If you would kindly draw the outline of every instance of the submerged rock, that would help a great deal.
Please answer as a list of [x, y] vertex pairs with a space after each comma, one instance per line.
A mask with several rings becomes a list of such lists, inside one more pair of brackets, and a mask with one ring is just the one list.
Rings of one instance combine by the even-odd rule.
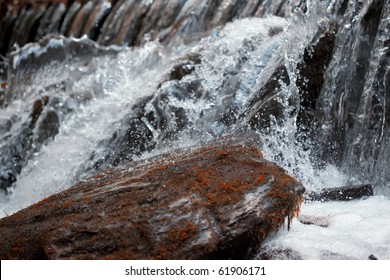
[[321, 216], [305, 215], [300, 215], [298, 219], [302, 224], [309, 225], [313, 225], [326, 228], [329, 227], [330, 221], [329, 223], [329, 218], [325, 216]]
[[350, 200], [366, 198], [373, 195], [373, 187], [369, 184], [365, 184], [361, 185], [357, 185], [347, 186], [335, 188], [328, 188], [324, 189], [319, 192], [309, 192], [305, 194], [305, 201], [348, 201]]
[[256, 259], [265, 260], [303, 260], [303, 257], [297, 252], [289, 248], [272, 248], [268, 246], [264, 246], [256, 257]]
[[227, 139], [207, 143], [200, 148], [187, 148], [134, 163], [120, 168], [108, 170], [81, 182], [67, 190], [52, 196], [36, 204], [0, 220], [0, 237], [2, 241], [0, 252], [0, 259], [212, 259], [245, 258], [251, 257], [258, 249], [269, 232], [277, 230], [285, 221], [285, 217], [289, 222], [299, 209], [299, 203], [304, 189], [301, 184], [286, 174], [283, 169], [264, 159], [257, 148], [244, 140], [235, 142]]

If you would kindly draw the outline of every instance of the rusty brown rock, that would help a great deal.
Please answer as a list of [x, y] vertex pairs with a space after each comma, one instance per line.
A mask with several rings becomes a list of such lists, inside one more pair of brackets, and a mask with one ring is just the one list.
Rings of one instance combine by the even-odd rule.
[[264, 159], [258, 149], [244, 142], [232, 143], [226, 140], [207, 144], [200, 148], [188, 148], [134, 163], [125, 167], [108, 170], [81, 182], [69, 189], [45, 199], [36, 204], [0, 220], [0, 259], [7, 259], [205, 259], [246, 258], [253, 255], [269, 232], [277, 230], [287, 220], [289, 221], [298, 210], [304, 187], [294, 179], [287, 175], [283, 169]]

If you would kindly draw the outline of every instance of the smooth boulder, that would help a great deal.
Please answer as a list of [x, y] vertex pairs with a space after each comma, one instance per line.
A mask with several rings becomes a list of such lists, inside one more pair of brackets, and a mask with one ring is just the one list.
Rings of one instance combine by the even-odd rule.
[[297, 214], [304, 189], [302, 185], [275, 164], [265, 160], [257, 148], [246, 140], [233, 141], [227, 139], [205, 143], [200, 147], [185, 148], [130, 164], [124, 167], [106, 170], [88, 179], [84, 180], [67, 190], [49, 197], [38, 203], [0, 220], [0, 259], [207, 259], [250, 258], [255, 254], [268, 234], [277, 230], [287, 221], [289, 228], [292, 217]]

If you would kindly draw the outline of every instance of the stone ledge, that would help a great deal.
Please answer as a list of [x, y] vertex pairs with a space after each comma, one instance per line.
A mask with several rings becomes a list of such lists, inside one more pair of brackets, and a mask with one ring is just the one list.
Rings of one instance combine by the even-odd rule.
[[79, 183], [67, 190], [49, 197], [38, 203], [0, 220], [1, 259], [210, 259], [249, 258], [256, 252], [269, 232], [275, 231], [298, 212], [302, 194], [305, 190], [300, 183], [286, 174], [284, 170], [273, 163], [266, 161], [258, 149], [243, 142], [233, 143], [229, 140], [209, 143], [200, 148], [191, 148], [183, 149], [118, 168], [104, 171], [93, 177]]

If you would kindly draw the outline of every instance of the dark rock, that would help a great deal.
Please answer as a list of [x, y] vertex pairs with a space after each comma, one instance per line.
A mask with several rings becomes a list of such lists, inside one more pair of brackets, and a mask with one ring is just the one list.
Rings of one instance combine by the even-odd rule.
[[4, 134], [8, 132], [10, 131], [8, 130], [10, 130], [12, 126], [12, 122], [8, 119], [6, 119], [0, 118], [0, 134]]
[[305, 195], [305, 201], [349, 201], [349, 200], [365, 198], [373, 195], [373, 189], [371, 185], [367, 184], [368, 185], [343, 186], [345, 187], [324, 189], [319, 192], [307, 192]]
[[297, 66], [299, 73], [296, 84], [300, 92], [300, 109], [297, 118], [297, 123], [301, 130], [305, 131], [312, 127], [315, 120], [314, 114], [316, 107], [316, 102], [321, 92], [324, 81], [324, 74], [332, 57], [335, 37], [337, 30], [337, 26], [333, 23], [326, 27], [327, 30], [319, 30], [318, 34], [321, 37], [315, 36], [314, 41], [309, 47], [305, 49], [303, 59]]
[[0, 168], [0, 192], [5, 193], [7, 193], [7, 188], [13, 184], [15, 181], [16, 183], [16, 178], [14, 174], [16, 174], [16, 172], [14, 172], [11, 170], [6, 169], [6, 167], [2, 166]]
[[57, 134], [59, 131], [60, 124], [60, 120], [58, 115], [55, 111], [51, 110], [49, 110], [45, 115], [39, 125], [37, 139], [38, 143], [44, 144], [48, 139], [53, 139]]
[[185, 60], [180, 63], [179, 63], [173, 67], [173, 68], [170, 72], [170, 76], [168, 80], [180, 80], [185, 76], [190, 74], [195, 70], [195, 66], [201, 63], [201, 60], [199, 54], [190, 54]]
[[296, 251], [289, 248], [272, 248], [267, 246], [263, 246], [258, 254], [256, 258], [262, 260], [303, 260], [303, 257], [297, 252]]
[[38, 99], [34, 101], [32, 111], [30, 115], [31, 120], [30, 125], [31, 128], [35, 127], [36, 123], [42, 112], [44, 108], [47, 104], [49, 100], [49, 98], [50, 97], [46, 96], [44, 98]]
[[378, 260], [378, 258], [374, 255], [371, 254], [368, 258], [370, 260]]
[[248, 122], [251, 127], [259, 130], [263, 130], [271, 126], [271, 117], [273, 116], [280, 120], [283, 117], [284, 109], [282, 104], [276, 100], [277, 95], [281, 92], [282, 88], [282, 84], [289, 84], [290, 82], [286, 67], [280, 61], [281, 65], [276, 68], [274, 72], [265, 84], [252, 98], [249, 103], [243, 114], [244, 118], [248, 119]]
[[321, 250], [318, 258], [321, 260], [356, 260], [356, 258], [352, 256], [342, 254], [333, 252], [331, 251], [325, 250]]
[[116, 169], [107, 170], [79, 183], [70, 189], [45, 199], [36, 204], [0, 220], [0, 237], [2, 241], [0, 252], [0, 259], [211, 259], [248, 258], [256, 252], [269, 232], [276, 231], [285, 221], [285, 217], [289, 222], [299, 209], [300, 196], [304, 190], [301, 184], [286, 174], [284, 170], [274, 164], [263, 159], [261, 153], [247, 140], [234, 141], [226, 139], [208, 143], [201, 148], [187, 148], [138, 162]]
[[[304, 260], [303, 256], [295, 250], [287, 247], [281, 247], [265, 245], [264, 248], [262, 248], [257, 256], [258, 259], [265, 260]], [[320, 260], [357, 260], [354, 257], [333, 252], [326, 250], [321, 250], [317, 258]]]
[[0, 35], [0, 55], [4, 55], [5, 56], [8, 52], [8, 45], [12, 35], [12, 31], [14, 24], [16, 20], [16, 16], [12, 14], [6, 14], [0, 21], [0, 26], [1, 30]]

